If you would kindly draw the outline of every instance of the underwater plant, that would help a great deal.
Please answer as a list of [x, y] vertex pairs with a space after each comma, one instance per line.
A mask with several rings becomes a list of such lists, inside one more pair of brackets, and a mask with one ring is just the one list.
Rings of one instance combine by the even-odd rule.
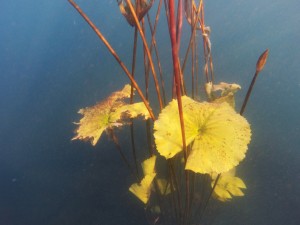
[[[240, 111], [236, 111], [235, 95], [241, 88], [240, 84], [221, 82], [216, 84], [212, 55], [212, 47], [210, 39], [211, 29], [205, 24], [204, 11], [204, 1], [184, 0], [159, 0], [156, 5], [153, 0], [117, 0], [120, 11], [130, 26], [134, 28], [131, 72], [126, 66], [101, 32], [73, 0], [68, 0], [71, 4], [86, 21], [114, 57], [129, 79], [130, 84], [125, 84], [122, 90], [112, 93], [109, 97], [93, 106], [88, 107], [78, 110], [82, 117], [76, 125], [75, 135], [72, 140], [89, 140], [94, 147], [105, 130], [116, 144], [123, 159], [130, 169], [136, 179], [128, 190], [143, 203], [150, 224], [173, 224], [184, 225], [201, 223], [211, 200], [223, 202], [228, 201], [235, 197], [244, 196], [246, 185], [242, 179], [236, 176], [237, 165], [245, 158], [251, 138], [251, 126], [243, 115], [257, 77], [264, 67], [268, 56], [268, 50], [262, 53], [257, 62], [255, 73]], [[160, 60], [156, 37], [156, 30], [161, 14], [165, 14], [170, 38], [173, 75], [169, 82], [173, 85], [171, 90], [166, 90], [162, 64]], [[141, 151], [143, 158], [142, 162], [138, 162], [135, 144], [134, 121], [138, 116], [145, 120], [147, 135], [147, 142], [142, 146], [148, 146], [148, 152]], [[129, 161], [121, 150], [114, 130], [126, 125], [130, 127], [131, 142], [134, 165], [130, 165]], [[137, 43], [138, 34], [142, 41], [142, 49], [144, 53], [143, 63], [145, 71], [145, 91], [141, 89], [135, 78]], [[187, 45], [184, 56], [180, 57], [182, 29], [184, 17], [191, 28]], [[152, 106], [156, 104], [152, 101], [157, 101], [159, 108], [155, 110], [158, 115], [153, 114]], [[140, 98], [141, 102], [134, 102], [133, 96], [136, 91]], [[149, 83], [150, 75], [152, 75], [155, 90], [151, 89]], [[155, 6], [157, 7], [154, 20], [149, 13]], [[149, 99], [149, 93], [156, 92], [157, 100]], [[187, 76], [191, 76], [191, 88], [186, 84]], [[173, 98], [169, 99], [165, 95], [167, 91], [171, 92]], [[203, 60], [200, 64], [199, 51], [203, 51]], [[149, 27], [150, 34], [145, 35], [146, 23]], [[199, 92], [199, 86], [204, 88], [205, 93]], [[160, 12], [164, 3], [164, 13]], [[200, 74], [205, 79], [200, 79]], [[139, 170], [143, 171], [141, 176]], [[192, 68], [187, 69], [188, 65]], [[202, 40], [202, 49], [200, 44]]]

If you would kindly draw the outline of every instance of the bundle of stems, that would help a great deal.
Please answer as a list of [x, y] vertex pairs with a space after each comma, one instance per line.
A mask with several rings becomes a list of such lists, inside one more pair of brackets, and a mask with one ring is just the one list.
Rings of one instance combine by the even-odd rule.
[[[149, 85], [150, 73], [153, 80], [160, 112], [171, 99], [166, 99], [165, 81], [163, 75], [163, 70], [159, 55], [157, 44], [156, 35], [157, 26], [160, 20], [161, 14], [165, 14], [168, 27], [172, 57], [173, 73], [172, 79], [168, 82], [172, 82], [172, 98], [177, 99], [183, 151], [183, 157], [179, 156], [166, 160], [166, 173], [168, 177], [165, 188], [165, 192], [169, 186], [172, 194], [167, 198], [163, 200], [158, 190], [158, 183], [154, 181], [155, 198], [146, 205], [146, 213], [151, 224], [176, 224], [181, 225], [196, 224], [200, 224], [219, 178], [217, 177], [212, 188], [208, 175], [197, 175], [187, 170], [183, 170], [190, 151], [190, 147], [186, 145], [185, 125], [183, 117], [184, 113], [182, 103], [182, 96], [187, 94], [187, 89], [185, 81], [185, 71], [188, 64], [191, 65], [190, 71], [192, 84], [191, 93], [193, 99], [199, 97], [199, 74], [203, 74], [204, 79], [206, 83], [214, 83], [214, 74], [213, 63], [210, 39], [210, 28], [205, 24], [203, 0], [199, 0], [197, 3], [193, 0], [157, 0], [158, 4], [154, 4], [154, 0], [117, 0], [121, 12], [128, 22], [130, 26], [134, 27], [133, 36], [132, 61], [130, 70], [122, 61], [115, 50], [106, 39], [99, 29], [73, 0], [68, 0], [71, 5], [75, 8], [93, 30], [123, 70], [129, 79], [132, 87], [131, 92], [130, 103], [134, 103], [133, 92], [134, 88], [147, 108], [152, 121], [157, 120], [149, 102]], [[142, 41], [142, 48], [144, 55], [143, 59], [145, 83], [145, 91], [141, 89], [135, 78], [135, 74], [137, 62], [137, 51], [138, 35]], [[140, 182], [139, 164], [137, 161], [137, 153], [135, 144], [134, 124], [132, 120], [130, 129], [131, 135], [132, 154], [134, 161], [134, 171], [136, 179]], [[185, 50], [181, 49], [182, 29], [184, 17], [185, 17], [190, 27], [189, 41]], [[147, 120], [146, 125], [149, 157], [156, 153], [153, 142], [151, 121]], [[243, 113], [258, 73], [261, 71], [266, 60], [268, 51], [266, 51], [264, 57], [260, 57], [264, 62], [258, 62], [254, 80], [251, 85], [242, 108], [241, 113]], [[199, 52], [200, 46], [197, 33], [201, 35], [203, 56], [202, 60], [199, 60]], [[116, 137], [113, 136], [122, 157], [128, 166], [131, 167], [117, 142]], [[157, 7], [153, 22], [149, 12], [156, 5]], [[157, 204], [159, 207], [159, 213], [150, 207]], [[148, 24], [150, 32], [147, 38], [145, 30]], [[203, 73], [199, 69], [199, 62], [202, 61]], [[185, 52], [183, 60], [180, 59], [180, 52]], [[164, 4], [164, 13], [162, 13], [162, 8]], [[190, 58], [191, 62], [187, 63]]]

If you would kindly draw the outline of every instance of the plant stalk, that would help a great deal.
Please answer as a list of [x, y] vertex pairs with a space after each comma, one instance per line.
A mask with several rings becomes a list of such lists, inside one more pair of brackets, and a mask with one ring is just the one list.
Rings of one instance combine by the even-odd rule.
[[132, 4], [131, 1], [132, 0], [126, 0], [127, 4], [134, 19], [137, 27], [138, 29], [143, 42], [146, 53], [148, 58], [153, 76], [156, 90], [158, 97], [159, 104], [161, 109], [163, 108], [163, 104], [159, 86], [156, 73], [154, 67], [153, 61], [148, 46], [145, 36], [139, 23], [139, 21], [136, 14]]
[[250, 85], [249, 87], [246, 95], [242, 106], [240, 111], [240, 115], [242, 115], [243, 114], [247, 104], [253, 88], [259, 73], [263, 70], [264, 67], [268, 57], [269, 50], [267, 48], [260, 56], [257, 62], [256, 67], [256, 71], [254, 75]]
[[145, 98], [141, 90], [129, 71], [125, 65], [121, 60], [118, 55], [109, 43], [105, 38], [100, 31], [95, 25], [89, 18], [74, 1], [75, 0], [68, 0], [69, 2], [78, 12], [90, 26], [94, 31], [96, 34], [104, 44], [112, 55], [116, 60], [121, 67], [132, 83], [132, 84], [137, 91], [143, 102], [144, 102], [145, 106], [149, 112], [149, 114], [152, 120], [155, 121], [155, 117], [150, 106], [148, 101]]

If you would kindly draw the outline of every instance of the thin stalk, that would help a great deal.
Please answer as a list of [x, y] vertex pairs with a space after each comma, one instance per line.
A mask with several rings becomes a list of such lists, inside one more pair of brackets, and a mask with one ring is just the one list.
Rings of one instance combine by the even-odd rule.
[[[170, 24], [170, 35], [172, 47], [173, 68], [174, 72], [175, 79], [175, 83], [177, 99], [179, 113], [181, 129], [183, 147], [185, 162], [187, 161], [187, 154], [188, 156], [186, 145], [185, 133], [183, 115], [182, 101], [181, 98], [180, 75], [178, 59], [178, 47], [176, 39], [176, 32], [175, 15], [175, 11], [174, 0], [169, 0], [169, 8], [170, 16], [169, 20]], [[187, 220], [186, 216], [188, 215], [189, 207], [189, 175], [187, 171], [185, 171], [185, 178], [186, 190], [185, 203], [184, 224]]]
[[202, 5], [202, 0], [201, 1], [196, 12], [195, 13], [196, 18], [194, 24], [192, 24], [192, 31], [189, 42], [188, 47], [186, 51], [183, 63], [181, 67], [182, 68], [182, 72], [184, 72], [186, 65], [187, 60], [189, 51], [190, 51], [191, 46], [193, 37], [194, 36], [196, 31], [197, 19], [199, 15], [200, 9], [200, 8]]
[[176, 29], [174, 15], [175, 15], [174, 10], [174, 0], [169, 0], [170, 18], [170, 32], [172, 48], [173, 68], [175, 80], [176, 94], [177, 98], [178, 106], [180, 121], [182, 137], [185, 161], [187, 158], [187, 153], [185, 135], [184, 123], [183, 116], [183, 112], [181, 96], [180, 77], [179, 67], [178, 60], [178, 50], [176, 40]]
[[168, 0], [164, 0], [165, 11], [168, 27], [168, 29], [170, 29], [169, 16], [169, 9]]
[[[195, 35], [193, 36], [192, 45], [192, 53], [191, 51], [192, 59], [192, 69], [191, 73], [192, 75], [192, 97], [194, 100], [195, 94], [195, 86], [194, 88], [195, 80]], [[192, 21], [193, 23], [193, 18]], [[193, 13], [192, 14], [193, 16]]]
[[[148, 101], [149, 97], [149, 67], [147, 64], [147, 58], [145, 48], [145, 46], [143, 46], [143, 58], [144, 64], [145, 80], [145, 84], [146, 98]], [[149, 155], [152, 156], [154, 153], [152, 145], [152, 136], [150, 122], [148, 119], [146, 122], [146, 130], [147, 142]], [[142, 21], [142, 25], [143, 31], [144, 33], [144, 18]]]
[[[132, 63], [131, 72], [132, 76], [135, 80], [135, 70], [136, 58], [137, 42], [137, 30], [136, 27], [134, 32], [133, 51]], [[133, 95], [134, 89], [132, 84], [131, 86], [130, 101], [131, 105], [133, 102]]]
[[190, 198], [190, 204], [189, 208], [192, 210], [190, 210], [187, 218], [188, 218], [187, 224], [190, 224], [190, 222], [192, 218], [192, 212], [195, 192], [195, 173], [191, 173], [190, 180], [191, 185]]
[[180, 60], [178, 56], [178, 63], [180, 76], [180, 80], [181, 84], [180, 82], [181, 85], [182, 95], [186, 95], [186, 89], [184, 79], [183, 73], [180, 66]]
[[[204, 17], [204, 11], [203, 2], [204, 1], [200, 0], [198, 8], [197, 9], [194, 2], [192, 2], [192, 5], [191, 9], [192, 13], [196, 13], [194, 14], [196, 15], [191, 18], [194, 19], [194, 23], [192, 22], [193, 20], [191, 20], [192, 32], [190, 39], [189, 45], [185, 55], [183, 66], [182, 67], [184, 71], [186, 64], [188, 56], [192, 43], [192, 39], [195, 34], [195, 31], [197, 23], [199, 22], [201, 31], [202, 32], [203, 42], [204, 62], [204, 71], [206, 79], [206, 82], [209, 82], [208, 69], [208, 63], [210, 63], [211, 78], [212, 82], [214, 80], [214, 76], [212, 59], [211, 54], [208, 47], [209, 45], [209, 40], [206, 33], [205, 34]], [[207, 57], [209, 52], [211, 57]]]
[[219, 179], [221, 175], [222, 174], [218, 174], [215, 181], [213, 186], [211, 190], [210, 191], [209, 195], [205, 202], [204, 207], [201, 213], [200, 214], [200, 215], [199, 224], [201, 220], [203, 215], [204, 215], [205, 212], [207, 208], [209, 201], [211, 198], [213, 191], [214, 191]]
[[146, 123], [146, 128], [147, 142], [149, 155], [152, 156], [154, 153], [152, 142], [152, 138], [151, 125], [149, 120], [147, 120]]
[[182, 0], [178, 0], [177, 12], [177, 16], [176, 33], [176, 38], [178, 50], [179, 53], [180, 47], [181, 36], [182, 30], [182, 23], [183, 15], [182, 17], [183, 11], [183, 4]]
[[[149, 98], [149, 69], [148, 71], [149, 66], [147, 66], [147, 58], [145, 50], [145, 46], [143, 46], [143, 59], [144, 63], [145, 81], [145, 93], [147, 101]], [[149, 155], [152, 156], [154, 153], [152, 146], [152, 141], [150, 121], [148, 119], [146, 122], [146, 130], [147, 142]], [[142, 21], [142, 25], [143, 31], [144, 33], [144, 18]]]
[[240, 115], [242, 115], [243, 114], [247, 104], [252, 91], [254, 85], [256, 81], [256, 79], [259, 73], [257, 70], [254, 75], [250, 85], [248, 89], [247, 93], [243, 102], [243, 104], [240, 111]]
[[214, 72], [213, 61], [211, 53], [210, 54], [210, 68], [211, 82], [214, 83]]
[[169, 159], [168, 162], [168, 166], [170, 171], [171, 177], [171, 181], [174, 187], [175, 184], [175, 190], [177, 194], [177, 202], [179, 210], [178, 216], [179, 222], [182, 218], [181, 216], [182, 208], [181, 197], [181, 193], [180, 189], [176, 175], [173, 162], [172, 159]]
[[145, 38], [145, 36], [139, 23], [139, 21], [137, 17], [136, 13], [130, 0], [126, 0], [127, 4], [134, 19], [137, 27], [139, 31], [141, 37], [147, 54], [148, 60], [149, 58], [150, 65], [154, 80], [156, 90], [160, 107], [161, 110], [163, 107], [162, 99], [161, 97], [160, 90], [158, 82], [156, 73], [154, 67], [153, 61], [149, 50], [147, 42]]
[[199, 69], [198, 60], [199, 56], [198, 53], [197, 40], [195, 37], [195, 51], [196, 53], [195, 58], [196, 56], [195, 63], [196, 66], [195, 71], [195, 84], [196, 82], [195, 89], [195, 93], [196, 91], [195, 95], [198, 96], [199, 96], [198, 90], [199, 76]]
[[111, 54], [116, 60], [121, 67], [132, 83], [132, 84], [137, 91], [139, 95], [144, 103], [147, 109], [152, 120], [155, 121], [155, 117], [150, 106], [148, 101], [145, 98], [141, 90], [129, 71], [116, 52], [105, 38], [100, 31], [88, 17], [81, 9], [73, 0], [68, 0], [69, 2], [78, 12], [90, 26], [94, 31], [107, 48]]
[[175, 190], [172, 178], [170, 177], [172, 176], [170, 168], [169, 169], [168, 171], [169, 173], [170, 186], [171, 190], [171, 198], [170, 209], [172, 206], [173, 210], [173, 211], [175, 215], [174, 217], [176, 221], [179, 221], [180, 220], [180, 216], [178, 211], [179, 211], [178, 207], [179, 207], [176, 202], [175, 195], [176, 194], [174, 194], [176, 190]]
[[[140, 178], [139, 173], [137, 160], [136, 153], [135, 143], [134, 134], [134, 128], [133, 119], [131, 119], [130, 130], [131, 144], [132, 150], [132, 154], [134, 161], [136, 173], [138, 178]], [[133, 46], [134, 44], [133, 50], [132, 67], [132, 75], [134, 79], [135, 71], [136, 58], [137, 40], [137, 30], [135, 27], [134, 37], [134, 41]], [[133, 87], [131, 84], [131, 89], [130, 102], [132, 105], [133, 101]], [[140, 182], [140, 179], [139, 180]]]
[[[152, 47], [154, 47], [157, 63], [158, 68], [160, 77], [160, 80], [162, 92], [163, 97], [164, 105], [166, 104], [165, 87], [164, 82], [162, 70], [159, 56], [156, 42], [155, 38], [156, 30], [159, 18], [159, 16], [162, 4], [162, 0], [160, 0], [157, 11], [155, 19], [154, 27], [152, 26], [149, 14], [147, 12], [147, 17], [151, 33], [152, 37], [151, 38], [150, 53], [152, 53]], [[147, 67], [147, 73], [149, 73], [149, 64]]]
[[261, 71], [263, 69], [268, 57], [269, 50], [267, 49], [261, 54], [257, 62], [256, 67], [256, 71], [254, 75], [251, 83], [249, 87], [246, 95], [241, 109], [240, 112], [241, 116], [243, 114], [247, 104], [253, 88], [257, 77], [258, 75]]
[[[243, 114], [249, 98], [251, 94], [252, 90], [259, 72], [261, 72], [264, 67], [268, 57], [269, 50], [267, 49], [261, 54], [257, 62], [256, 67], [256, 71], [247, 92], [243, 105], [240, 111], [240, 115], [244, 115]], [[218, 175], [208, 197], [206, 202], [205, 203], [203, 211], [202, 211], [200, 219], [204, 213], [207, 207], [209, 201], [216, 186], [221, 175], [222, 174], [218, 174]]]
[[[148, 101], [149, 97], [149, 74], [147, 62], [147, 57], [145, 45], [143, 45], [143, 60], [144, 70], [145, 82], [145, 86], [146, 98]], [[144, 19], [142, 19], [142, 30], [143, 34], [145, 34], [144, 21]]]
[[137, 181], [141, 181], [140, 180], [136, 173], [135, 174], [131, 166], [126, 157], [123, 153], [121, 147], [118, 142], [118, 140], [113, 131], [114, 130], [110, 130], [109, 133], [109, 134], [113, 141], [116, 146], [116, 148], [118, 151], [123, 161], [128, 168], [131, 174], [135, 177]]
[[[211, 81], [213, 84], [214, 80], [214, 76], [212, 59], [211, 52], [211, 46], [210, 41], [208, 35], [205, 30], [204, 13], [204, 9], [203, 4], [201, 4], [200, 13], [201, 18], [198, 18], [200, 24], [201, 32], [202, 30], [203, 45], [204, 57], [205, 63], [204, 70], [207, 82]], [[209, 80], [208, 71], [208, 63], [210, 66], [210, 78]]]

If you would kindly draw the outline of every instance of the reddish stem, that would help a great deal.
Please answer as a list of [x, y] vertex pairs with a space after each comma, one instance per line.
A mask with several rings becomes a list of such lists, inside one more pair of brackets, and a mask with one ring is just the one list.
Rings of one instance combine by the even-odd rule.
[[176, 93], [178, 105], [180, 121], [182, 134], [183, 150], [184, 148], [185, 160], [187, 156], [186, 151], [186, 147], [185, 134], [183, 116], [183, 112], [181, 96], [181, 92], [180, 77], [178, 59], [178, 50], [176, 38], [176, 30], [174, 6], [174, 0], [169, 0], [169, 10], [170, 14], [169, 18], [170, 26], [170, 35], [172, 47], [172, 51], [173, 67], [175, 82]]
[[131, 2], [131, 0], [126, 0], [127, 6], [128, 6], [131, 13], [135, 22], [135, 24], [138, 29], [143, 42], [144, 48], [146, 52], [150, 65], [150, 67], [152, 72], [156, 90], [160, 107], [161, 110], [163, 108], [163, 104], [160, 92], [159, 84], [157, 78], [151, 54], [150, 53], [146, 39], [141, 27], [139, 23], [139, 21], [135, 11]]
[[[174, 76], [177, 99], [179, 114], [181, 128], [182, 140], [185, 163], [187, 160], [187, 156], [188, 156], [187, 152], [185, 134], [183, 115], [182, 101], [181, 96], [181, 92], [180, 71], [178, 56], [178, 46], [176, 38], [176, 30], [175, 15], [175, 11], [174, 0], [169, 0], [169, 23], [170, 35], [172, 47], [172, 54], [173, 64]], [[190, 197], [189, 188], [189, 176], [188, 171], [185, 171], [185, 184], [186, 188], [185, 197], [185, 207], [184, 218], [183, 224], [186, 224], [187, 220], [187, 216], [189, 213], [189, 195]]]
[[182, 27], [182, 23], [183, 5], [182, 0], [178, 0], [177, 17], [177, 22], [176, 39], [178, 51], [179, 53], [180, 45], [181, 35]]
[[68, 0], [69, 2], [78, 12], [85, 20], [90, 26], [101, 40], [107, 48], [109, 51], [114, 57], [121, 67], [132, 83], [132, 84], [137, 91], [139, 95], [144, 103], [149, 112], [150, 116], [154, 122], [155, 118], [155, 117], [150, 106], [148, 102], [145, 98], [141, 90], [133, 77], [127, 68], [121, 60], [118, 55], [108, 42], [104, 37], [100, 31], [95, 25], [89, 18], [73, 0]]

